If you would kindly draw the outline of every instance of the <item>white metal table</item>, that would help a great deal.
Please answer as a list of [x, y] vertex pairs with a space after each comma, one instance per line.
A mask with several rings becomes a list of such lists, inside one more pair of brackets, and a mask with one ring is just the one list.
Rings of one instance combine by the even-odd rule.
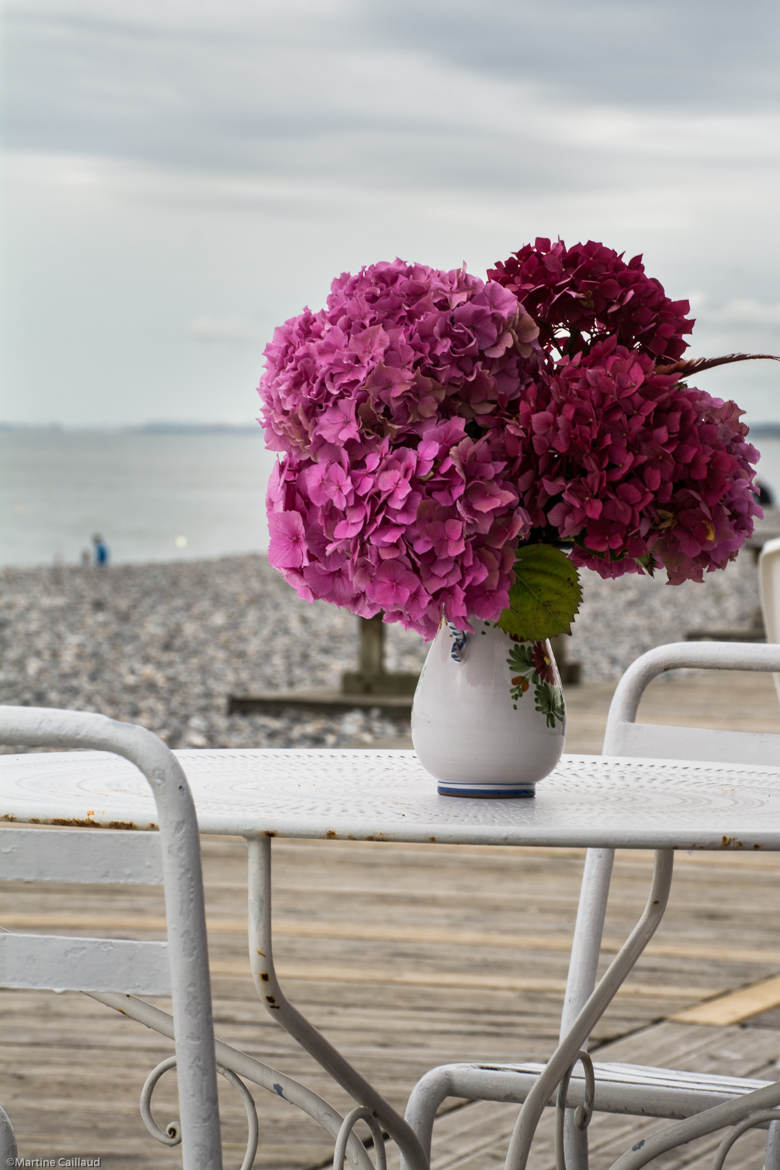
[[[387, 841], [638, 848], [780, 850], [780, 768], [697, 762], [565, 755], [551, 775], [539, 783], [533, 799], [477, 799], [442, 797], [412, 751], [400, 750], [187, 750], [174, 753], [184, 768], [195, 801], [200, 831], [205, 834], [260, 835]], [[0, 820], [155, 829], [155, 804], [145, 780], [132, 766], [117, 757], [94, 752], [0, 755]]]
[[[409, 1170], [425, 1170], [429, 1155], [414, 1131], [285, 998], [273, 966], [270, 911], [271, 843], [274, 836], [379, 841], [651, 849], [657, 853], [647, 908], [523, 1106], [507, 1164], [524, 1168], [537, 1120], [556, 1085], [564, 1078], [594, 1025], [643, 950], [662, 917], [671, 882], [673, 850], [780, 850], [780, 760], [777, 767], [569, 755], [537, 788], [534, 799], [471, 799], [440, 796], [411, 751], [346, 750], [204, 750], [176, 752], [192, 789], [201, 833], [243, 835], [249, 844], [250, 952], [256, 991], [268, 1010], [357, 1100], [358, 1106], [339, 1139], [343, 1155], [349, 1128], [362, 1116], [377, 1133], [380, 1125], [397, 1141]], [[0, 820], [146, 830], [155, 828], [155, 805], [144, 777], [122, 759], [99, 751], [0, 756]], [[773, 1086], [752, 1104], [761, 1108], [780, 1106], [780, 1088]]]

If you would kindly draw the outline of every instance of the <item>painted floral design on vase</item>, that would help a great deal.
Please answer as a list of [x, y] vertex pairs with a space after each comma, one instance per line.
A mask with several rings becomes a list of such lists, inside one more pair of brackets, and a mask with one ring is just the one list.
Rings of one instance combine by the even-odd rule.
[[423, 767], [437, 779], [439, 794], [463, 796], [533, 797], [536, 784], [554, 769], [563, 751], [565, 731], [565, 707], [559, 675], [549, 641], [526, 642], [509, 635], [493, 623], [473, 619], [474, 634], [469, 634], [443, 621], [426, 657], [413, 701], [411, 727], [413, 745]]

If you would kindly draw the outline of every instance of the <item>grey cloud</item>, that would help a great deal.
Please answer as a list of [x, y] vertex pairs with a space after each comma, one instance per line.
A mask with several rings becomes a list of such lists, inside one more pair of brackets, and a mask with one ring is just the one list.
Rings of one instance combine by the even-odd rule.
[[[13, 325], [8, 357], [17, 414], [80, 419], [186, 415], [199, 400], [205, 418], [254, 412], [253, 382], [273, 326], [308, 303], [318, 307], [335, 273], [396, 254], [449, 268], [463, 260], [477, 273], [536, 234], [599, 238], [630, 255], [639, 251], [673, 297], [701, 288], [711, 299], [695, 306], [694, 354], [778, 349], [776, 212], [778, 116], [774, 85], [777, 32], [776, 5], [747, 0], [736, 10], [702, 0], [549, 0], [544, 4], [423, 0], [180, 0], [10, 0], [5, 11], [5, 124], [14, 233], [9, 236], [8, 267]], [[749, 363], [712, 372], [712, 391], [734, 384], [737, 401], [776, 403], [777, 372]], [[51, 352], [58, 354], [58, 379], [51, 379]]]
[[[440, 123], [401, 108], [379, 112], [367, 103], [355, 100], [339, 67], [338, 52], [344, 52], [341, 37], [330, 61], [318, 35], [329, 27], [312, 19], [303, 34], [249, 17], [247, 27], [169, 27], [142, 20], [55, 12], [36, 16], [16, 11], [7, 22], [8, 62], [4, 115], [6, 144], [10, 149], [104, 155], [173, 167], [269, 171], [293, 149], [302, 155], [316, 142], [341, 136], [380, 133], [415, 135]], [[306, 70], [315, 52], [322, 63], [319, 79]]]
[[[765, 112], [778, 99], [775, 62], [779, 6], [772, 0], [746, 0], [738, 23], [725, 3], [666, 0], [594, 0], [590, 4], [553, 0], [543, 6], [499, 1], [483, 7], [454, 0], [400, 0], [307, 6], [300, 0], [270, 14], [266, 5], [193, 6], [193, 11], [82, 0], [65, 10], [11, 8], [7, 21], [6, 141], [10, 148], [124, 158], [164, 168], [296, 176], [330, 173], [366, 185], [401, 186], [408, 181], [436, 186], [522, 183], [530, 191], [551, 184], [566, 189], [569, 173], [596, 185], [610, 152], [577, 137], [577, 118], [598, 103], [658, 107], [669, 116], [669, 138], [676, 137], [671, 113], [684, 114], [686, 105], [710, 115], [720, 109], [737, 112], [758, 103]], [[534, 86], [553, 103], [577, 99], [570, 114], [559, 104], [557, 123], [545, 118], [544, 108], [527, 111], [528, 85]], [[470, 89], [495, 83], [478, 115], [469, 110]], [[620, 145], [623, 159], [642, 158], [641, 143], [629, 139]], [[400, 59], [406, 62], [403, 77], [394, 72]]]
[[521, 0], [495, 0], [483, 6], [465, 0], [381, 0], [367, 5], [358, 1], [352, 5], [353, 15], [377, 41], [401, 45], [482, 75], [532, 81], [562, 100], [662, 108], [681, 107], [711, 111], [761, 109], [780, 105], [777, 62], [780, 45], [780, 9], [775, 0], [746, 0], [737, 6], [726, 0], [550, 0], [542, 5]]

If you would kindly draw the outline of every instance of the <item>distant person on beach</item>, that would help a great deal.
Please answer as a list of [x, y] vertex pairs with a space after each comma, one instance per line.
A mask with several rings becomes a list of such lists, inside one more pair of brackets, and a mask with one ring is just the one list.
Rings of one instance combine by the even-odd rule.
[[94, 554], [94, 564], [100, 566], [104, 566], [108, 564], [109, 556], [109, 550], [103, 539], [98, 533], [93, 536]]

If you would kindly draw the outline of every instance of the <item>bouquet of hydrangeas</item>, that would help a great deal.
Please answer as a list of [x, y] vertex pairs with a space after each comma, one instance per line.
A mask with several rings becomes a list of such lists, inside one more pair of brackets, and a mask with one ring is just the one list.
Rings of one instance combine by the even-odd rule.
[[539, 238], [490, 270], [486, 282], [460, 268], [447, 272], [400, 261], [378, 263], [335, 279], [324, 310], [306, 310], [277, 329], [265, 352], [266, 368], [259, 387], [267, 446], [282, 453], [268, 486], [269, 559], [305, 600], [328, 600], [366, 618], [380, 612], [431, 639], [443, 617], [461, 629], [471, 629], [470, 617], [498, 622], [508, 633], [526, 639], [543, 639], [568, 630], [581, 598], [576, 568], [583, 565], [606, 577], [664, 569], [671, 584], [694, 579], [733, 560], [760, 513], [755, 497], [755, 452], [737, 406], [687, 384], [690, 373], [750, 355], [695, 361], [682, 359], [692, 327], [687, 301], [670, 301], [659, 282], [647, 276], [639, 255], [631, 260], [596, 242], [572, 246]]

